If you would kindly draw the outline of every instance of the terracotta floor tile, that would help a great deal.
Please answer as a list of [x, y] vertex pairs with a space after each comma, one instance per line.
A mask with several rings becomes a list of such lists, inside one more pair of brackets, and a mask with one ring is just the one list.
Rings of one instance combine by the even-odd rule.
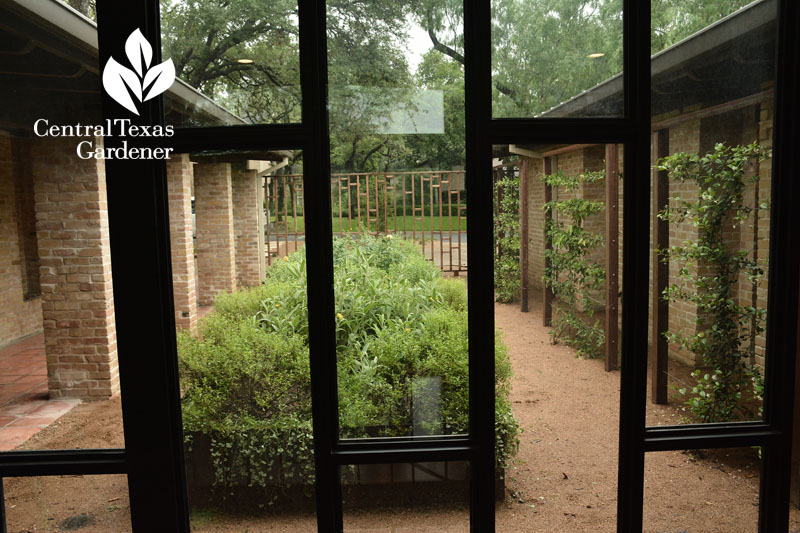
[[41, 406], [47, 402], [44, 400], [36, 400], [34, 401], [27, 401], [18, 403], [16, 402], [5, 405], [0, 408], [0, 416], [5, 415], [19, 415], [26, 414]]
[[2, 427], [16, 420], [15, 416], [2, 415], [1, 417], [0, 415], [0, 427]]
[[13, 383], [16, 384], [27, 384], [36, 385], [40, 384], [47, 379], [40, 376], [32, 375], [26, 375], [28, 376], [23, 376]]
[[0, 429], [0, 442], [14, 442], [21, 443], [40, 431], [40, 428], [18, 428], [7, 426], [4, 428]]
[[8, 427], [19, 427], [32, 428], [37, 427], [41, 428], [54, 422], [58, 417], [45, 417], [23, 416], [13, 421]]
[[0, 441], [0, 451], [8, 451], [12, 450], [21, 444], [20, 442], [4, 442]]
[[53, 416], [58, 417], [72, 409], [80, 401], [70, 402], [59, 400], [57, 401], [49, 401], [29, 412], [30, 416]]

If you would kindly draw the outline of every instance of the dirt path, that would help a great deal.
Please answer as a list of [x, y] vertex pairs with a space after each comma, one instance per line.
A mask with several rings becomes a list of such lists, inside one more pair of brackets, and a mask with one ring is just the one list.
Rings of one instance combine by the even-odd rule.
[[[619, 372], [605, 372], [601, 360], [577, 359], [569, 347], [549, 344], [548, 329], [542, 326], [541, 306], [534, 304], [530, 313], [520, 313], [518, 305], [496, 305], [496, 318], [510, 351], [515, 374], [512, 398], [515, 415], [524, 429], [519, 453], [508, 472], [509, 498], [498, 511], [498, 532], [546, 532], [553, 531], [590, 532], [615, 530], [618, 445]], [[756, 532], [759, 476], [757, 454], [753, 449], [718, 451], [692, 455], [681, 452], [648, 453], [645, 465], [644, 530], [652, 532], [729, 532]], [[648, 404], [648, 421], [652, 424], [676, 424], [684, 414], [680, 405], [658, 406]], [[800, 517], [796, 511], [792, 513], [792, 530], [800, 528]]]
[[[547, 329], [542, 327], [540, 306], [533, 304], [531, 313], [521, 314], [517, 305], [496, 305], [497, 322], [509, 347], [515, 374], [512, 396], [514, 412], [524, 430], [519, 453], [507, 473], [507, 500], [497, 508], [497, 531], [503, 533], [544, 532], [610, 532], [616, 530], [616, 494], [619, 372], [604, 372], [602, 361], [577, 359], [570, 348], [550, 345]], [[645, 531], [663, 533], [756, 532], [758, 493], [758, 460], [752, 449], [691, 455], [678, 452], [648, 454], [645, 478]], [[67, 520], [88, 523], [72, 529], [87, 533], [130, 532], [126, 479], [122, 476], [71, 476], [67, 477], [7, 479], [6, 488], [10, 532], [63, 531]], [[122, 446], [122, 433], [118, 399], [79, 406], [24, 445], [30, 449]], [[444, 532], [462, 533], [468, 531], [468, 506], [458, 508], [396, 509], [384, 511], [345, 512], [346, 532]], [[313, 514], [245, 517], [204, 513], [193, 516], [194, 532], [316, 532]], [[664, 407], [648, 405], [648, 423], [675, 423], [683, 414], [678, 404]], [[793, 511], [790, 531], [800, 531], [800, 513]]]

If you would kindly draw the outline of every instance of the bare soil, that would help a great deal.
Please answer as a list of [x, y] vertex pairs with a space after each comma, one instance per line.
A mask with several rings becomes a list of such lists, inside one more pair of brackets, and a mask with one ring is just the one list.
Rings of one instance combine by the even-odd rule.
[[[534, 302], [529, 313], [520, 313], [518, 305], [496, 305], [496, 318], [510, 351], [515, 374], [512, 401], [515, 414], [523, 429], [520, 450], [507, 472], [507, 498], [497, 507], [497, 531], [506, 533], [529, 532], [615, 532], [618, 448], [619, 372], [604, 372], [602, 360], [578, 359], [567, 346], [550, 344], [547, 328], [542, 327], [541, 307]], [[662, 533], [756, 532], [758, 505], [759, 458], [755, 449], [649, 453], [645, 466], [645, 531]], [[9, 529], [12, 533], [37, 531], [130, 532], [130, 515], [125, 476], [64, 476], [63, 477], [5, 479]], [[105, 402], [82, 404], [23, 445], [26, 449], [123, 447], [119, 398]], [[352, 532], [468, 532], [469, 512], [466, 504], [460, 507], [400, 508], [377, 511], [356, 511], [345, 508], [345, 530]], [[194, 532], [310, 532], [317, 530], [312, 513], [235, 515], [206, 511], [192, 515]], [[687, 415], [675, 396], [668, 406], [647, 405], [648, 424], [677, 424]], [[800, 531], [800, 512], [792, 510], [790, 531]], [[674, 366], [670, 371], [685, 380], [689, 369]]]

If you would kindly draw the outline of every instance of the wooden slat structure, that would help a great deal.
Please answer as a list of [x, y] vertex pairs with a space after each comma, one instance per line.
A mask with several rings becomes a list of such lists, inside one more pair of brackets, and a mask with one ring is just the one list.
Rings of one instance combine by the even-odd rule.
[[606, 159], [605, 168], [606, 202], [606, 297], [605, 330], [606, 339], [605, 354], [605, 367], [606, 371], [616, 370], [618, 366], [619, 340], [619, 324], [618, 313], [619, 289], [619, 157], [617, 144], [607, 144], [605, 153]]
[[[552, 324], [552, 308], [553, 294], [552, 289], [547, 286], [547, 284], [543, 284], [543, 325], [549, 328]], [[544, 232], [545, 254], [545, 273], [551, 266], [548, 256], [548, 251], [552, 250], [552, 242], [549, 238], [545, 228]], [[549, 176], [552, 172], [552, 160], [549, 156], [543, 158], [543, 173]], [[544, 197], [544, 205], [552, 201], [552, 187], [545, 184]], [[552, 220], [552, 213], [549, 211], [545, 211], [545, 227], [547, 227]]]
[[529, 206], [528, 189], [528, 159], [523, 159], [521, 164], [520, 173], [520, 254], [521, 298], [521, 312], [528, 312], [528, 286], [529, 282], [528, 278], [529, 262], [529, 215], [528, 210]]
[[[668, 330], [669, 318], [669, 303], [661, 296], [669, 281], [669, 265], [660, 260], [657, 250], [667, 248], [669, 244], [669, 223], [658, 218], [658, 213], [668, 207], [669, 187], [667, 172], [654, 170], [653, 175], [654, 184], [652, 197], [654, 202], [651, 211], [653, 234], [653, 250], [652, 254], [653, 274], [653, 287], [651, 296], [652, 316], [651, 375], [651, 402], [658, 404], [668, 404], [667, 388], [668, 372], [668, 343], [663, 334]], [[669, 132], [666, 128], [653, 133], [653, 141], [654, 161], [669, 155]]]

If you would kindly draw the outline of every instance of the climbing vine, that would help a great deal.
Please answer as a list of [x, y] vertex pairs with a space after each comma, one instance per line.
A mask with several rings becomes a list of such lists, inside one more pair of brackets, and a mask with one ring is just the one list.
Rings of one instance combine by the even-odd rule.
[[497, 302], [510, 303], [519, 297], [520, 287], [520, 225], [519, 214], [520, 204], [519, 199], [520, 177], [513, 171], [503, 173], [494, 183], [494, 194], [499, 200], [494, 212], [495, 266], [495, 292]]
[[[584, 220], [605, 210], [604, 202], [575, 198], [547, 202], [543, 208], [550, 216], [545, 218], [545, 234], [552, 246], [544, 251], [548, 262], [543, 281], [553, 294], [553, 314], [551, 336], [553, 342], [563, 341], [577, 350], [579, 356], [598, 357], [602, 355], [606, 336], [598, 320], [592, 321], [595, 305], [602, 300], [601, 292], [605, 281], [605, 268], [592, 258], [592, 252], [604, 244], [604, 237], [583, 227]], [[548, 175], [544, 173], [541, 177], [545, 184], [566, 193], [578, 190], [582, 184], [591, 184], [605, 179], [605, 172], [585, 172], [579, 175], [567, 176], [560, 171]]]
[[[673, 260], [679, 265], [677, 282], [665, 288], [664, 295], [665, 300], [689, 302], [697, 306], [696, 326], [693, 334], [671, 331], [664, 333], [668, 340], [696, 355], [706, 368], [692, 372], [696, 382], [686, 402], [692, 413], [703, 422], [717, 422], [752, 418], [756, 414], [764, 382], [755, 361], [755, 337], [764, 331], [765, 309], [749, 305], [740, 305], [736, 299], [737, 283], [743, 274], [755, 290], [765, 273], [751, 250], [741, 249], [737, 240], [735, 244], [726, 239], [726, 233], [746, 223], [749, 217], [768, 207], [765, 203], [758, 206], [747, 204], [744, 197], [746, 182], [758, 182], [758, 172], [747, 178], [749, 171], [769, 155], [757, 143], [748, 145], [732, 147], [718, 143], [712, 152], [701, 156], [687, 153], [678, 153], [660, 160], [658, 169], [667, 172], [670, 180], [682, 183], [694, 183], [698, 186], [697, 199], [692, 201], [676, 196], [671, 198], [669, 208], [659, 213], [660, 218], [672, 224], [690, 223], [697, 230], [697, 237], [659, 251], [663, 261]], [[679, 392], [687, 395], [686, 387]]]

